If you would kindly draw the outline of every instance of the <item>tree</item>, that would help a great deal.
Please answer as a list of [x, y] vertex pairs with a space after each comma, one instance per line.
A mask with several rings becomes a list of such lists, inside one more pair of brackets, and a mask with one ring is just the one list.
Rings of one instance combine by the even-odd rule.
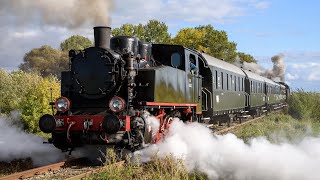
[[144, 41], [148, 42], [163, 43], [169, 43], [171, 38], [169, 33], [168, 32], [168, 27], [164, 22], [160, 22], [156, 20], [151, 20], [144, 26], [145, 34]]
[[46, 77], [50, 75], [54, 75], [60, 78], [60, 75], [61, 71], [64, 71], [68, 69], [68, 56], [67, 52], [62, 51], [58, 50], [46, 45], [44, 45], [43, 47], [37, 48], [32, 49], [31, 51], [25, 54], [23, 61], [23, 63], [19, 65], [20, 70], [22, 70], [26, 72], [35, 72], [40, 74], [41, 76]]
[[131, 24], [124, 24], [119, 28], [114, 28], [112, 31], [112, 35], [115, 36], [122, 36], [120, 35], [131, 36], [136, 37], [140, 39], [137, 34], [137, 32], [135, 32], [135, 25]]
[[149, 20], [147, 24], [145, 25], [140, 24], [136, 25], [130, 24], [124, 24], [119, 28], [117, 28], [113, 29], [112, 34], [113, 36], [117, 36], [121, 35], [130, 36], [136, 37], [142, 41], [148, 42], [159, 43], [169, 43], [171, 39], [171, 37], [169, 33], [168, 32], [168, 27], [164, 22], [160, 22], [156, 20]]
[[74, 35], [61, 42], [60, 45], [60, 49], [63, 51], [68, 51], [72, 49], [75, 50], [82, 50], [89, 47], [93, 46], [93, 44], [88, 38], [78, 35]]
[[199, 51], [203, 51], [208, 54], [217, 58], [225, 60], [229, 62], [234, 62], [236, 57], [236, 42], [229, 42], [227, 34], [225, 31], [220, 31], [216, 30], [210, 25], [205, 26], [201, 26], [194, 28], [189, 28], [181, 29], [178, 33], [173, 39], [173, 43], [181, 45], [198, 50]]
[[256, 63], [257, 62], [255, 58], [252, 56], [248, 54], [242, 52], [238, 52], [237, 55], [239, 57], [241, 64], [243, 62], [252, 63]]
[[200, 51], [208, 52], [209, 51], [208, 47], [205, 47], [203, 41], [204, 41], [205, 33], [206, 33], [205, 30], [193, 28], [184, 28], [186, 29], [181, 29], [178, 33], [173, 39], [173, 43], [175, 44], [182, 45], [186, 47]]
[[18, 111], [21, 116], [21, 120], [24, 124], [25, 130], [35, 133], [40, 131], [38, 127], [38, 122], [40, 117], [44, 114], [51, 113], [51, 107], [48, 105], [51, 100], [51, 93], [52, 91], [53, 100], [59, 97], [60, 91], [60, 83], [56, 78], [51, 76], [44, 78], [38, 74], [34, 73], [28, 73], [20, 71], [12, 72], [10, 73], [0, 69], [0, 105], [1, 113], [9, 114], [13, 111]]

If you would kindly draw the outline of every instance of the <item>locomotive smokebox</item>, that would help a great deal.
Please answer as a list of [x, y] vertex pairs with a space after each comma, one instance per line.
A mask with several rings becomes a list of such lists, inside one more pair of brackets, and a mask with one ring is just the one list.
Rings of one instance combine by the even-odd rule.
[[110, 47], [111, 30], [111, 28], [110, 27], [102, 26], [96, 26], [98, 27], [94, 27], [94, 35], [95, 47], [101, 47], [99, 48], [109, 49]]
[[114, 134], [118, 132], [123, 125], [123, 124], [115, 115], [111, 114], [107, 114], [104, 118], [103, 120], [102, 127], [104, 131], [108, 134]]

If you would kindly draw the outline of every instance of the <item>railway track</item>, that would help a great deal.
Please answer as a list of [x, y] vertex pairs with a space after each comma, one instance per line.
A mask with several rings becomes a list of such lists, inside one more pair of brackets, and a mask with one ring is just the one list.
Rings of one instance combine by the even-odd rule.
[[65, 162], [59, 162], [57, 163], [45, 166], [32, 169], [16, 173], [7, 176], [1, 177], [0, 176], [0, 180], [11, 180], [20, 179], [24, 179], [37, 175], [47, 172], [54, 171], [59, 169], [65, 165]]
[[0, 180], [12, 180], [23, 179], [34, 180], [51, 179], [49, 180], [56, 179], [61, 179], [74, 180], [84, 178], [89, 176], [95, 173], [98, 173], [102, 171], [106, 168], [110, 166], [122, 166], [124, 163], [124, 161], [120, 161], [113, 164], [108, 165], [104, 166], [71, 166], [66, 162], [61, 162], [41, 167], [28, 170], [2, 177], [0, 177]]
[[232, 130], [239, 128], [245, 125], [250, 124], [259, 120], [265, 117], [267, 115], [262, 115], [262, 116], [254, 118], [255, 119], [251, 119], [241, 122], [243, 123], [239, 123], [235, 124], [235, 122], [232, 126], [228, 127], [215, 131], [214, 132], [215, 134], [222, 135], [227, 133], [231, 131]]
[[[211, 129], [213, 129], [213, 133], [215, 134], [222, 135], [227, 133], [231, 131], [232, 130], [242, 127], [242, 126], [250, 124], [262, 119], [263, 118], [267, 116], [268, 115], [261, 115], [261, 116], [250, 119], [242, 120], [240, 124], [240, 121], [233, 122], [229, 128], [227, 125], [221, 127], [212, 125]], [[279, 110], [275, 110], [271, 113], [279, 113], [283, 111], [283, 109], [277, 109]]]

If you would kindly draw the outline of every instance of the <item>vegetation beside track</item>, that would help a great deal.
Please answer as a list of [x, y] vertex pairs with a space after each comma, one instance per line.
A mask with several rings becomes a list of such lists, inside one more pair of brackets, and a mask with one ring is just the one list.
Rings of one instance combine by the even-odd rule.
[[51, 100], [51, 91], [52, 93], [53, 100], [59, 97], [60, 91], [60, 82], [56, 78], [52, 76], [46, 77], [42, 77], [38, 74], [34, 73], [28, 73], [20, 71], [12, 72], [8, 72], [0, 69], [0, 115], [3, 114], [7, 116], [12, 119], [22, 123], [24, 130], [30, 133], [33, 133], [44, 136], [45, 135], [39, 131], [38, 123], [40, 116], [47, 113], [51, 113], [51, 107], [48, 105]]
[[10, 162], [0, 162], [0, 177], [8, 175], [13, 173], [27, 170], [33, 168], [33, 163], [30, 157], [25, 159], [17, 159], [13, 160]]
[[282, 113], [280, 114], [273, 114], [266, 117], [254, 123], [246, 125], [230, 132], [235, 134], [238, 137], [247, 141], [252, 138], [257, 137], [261, 137], [261, 136], [265, 137], [270, 141], [275, 143], [279, 143], [285, 141], [293, 142], [298, 141], [302, 139], [307, 136], [314, 136], [320, 133], [320, 122], [309, 119], [302, 119], [304, 120], [295, 119], [291, 116], [287, 114]]
[[289, 109], [281, 114], [274, 114], [270, 115], [255, 123], [247, 125], [239, 129], [231, 131], [240, 138], [247, 140], [253, 137], [263, 136], [272, 142], [278, 142], [287, 141], [291, 142], [298, 141], [302, 139], [307, 136], [318, 136], [320, 133], [320, 93], [312, 92], [306, 92], [301, 89], [296, 90], [298, 91], [292, 93], [289, 100]]
[[117, 160], [115, 153], [111, 150], [107, 151], [107, 156], [109, 160], [106, 163], [106, 167], [103, 172], [99, 174], [95, 174], [89, 177], [89, 179], [109, 179], [116, 180], [129, 179], [133, 180], [148, 179], [162, 179], [164, 180], [169, 179], [173, 179], [196, 180], [209, 179], [206, 175], [202, 173], [196, 172], [189, 173], [186, 169], [182, 161], [172, 156], [168, 156], [161, 159], [157, 157], [153, 157], [152, 160], [144, 164], [140, 164], [135, 162], [131, 163], [126, 163], [122, 166], [107, 166], [110, 164], [114, 164]]

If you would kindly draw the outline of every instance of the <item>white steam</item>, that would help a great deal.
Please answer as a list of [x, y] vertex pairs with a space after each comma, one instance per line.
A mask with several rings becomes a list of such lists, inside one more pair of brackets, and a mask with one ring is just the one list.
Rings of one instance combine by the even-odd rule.
[[110, 15], [112, 8], [112, 0], [63, 0], [65, 1], [57, 0], [0, 0], [0, 15], [9, 17], [13, 20], [20, 24], [32, 24], [35, 22], [39, 22], [45, 25], [49, 25], [62, 27], [73, 28], [77, 28], [83, 25], [90, 25], [94, 26], [101, 25], [110, 25]]
[[314, 138], [310, 137], [303, 139], [300, 143], [294, 144], [283, 143], [281, 144], [273, 144], [264, 138], [254, 138], [247, 144], [242, 140], [231, 134], [221, 136], [213, 135], [209, 129], [198, 123], [185, 124], [179, 120], [175, 119], [172, 124], [168, 135], [164, 142], [153, 145], [137, 153], [141, 156], [142, 161], [147, 161], [156, 153], [161, 157], [171, 154], [184, 160], [186, 167], [189, 171], [196, 170], [206, 173], [212, 179], [224, 178], [229, 179], [257, 179], [261, 180], [278, 179], [318, 179], [320, 176], [319, 166], [320, 162], [320, 138]]
[[148, 111], [144, 111], [143, 110], [142, 115], [146, 121], [148, 129], [150, 132], [152, 129], [153, 134], [152, 134], [153, 136], [157, 134], [158, 131], [160, 126], [160, 122], [159, 119], [158, 119], [150, 114]]
[[43, 144], [45, 139], [25, 132], [18, 126], [19, 124], [17, 118], [11, 118], [0, 116], [0, 161], [10, 162], [12, 160], [22, 158], [26, 158], [31, 157], [33, 162], [35, 166], [39, 166], [48, 164], [56, 162], [63, 159], [63, 155], [60, 150], [56, 149], [53, 145], [49, 144]]
[[276, 81], [280, 81], [284, 82], [284, 78], [286, 67], [285, 63], [284, 62], [284, 55], [282, 54], [277, 54], [271, 58], [271, 60], [273, 64], [273, 68], [271, 69], [266, 69], [259, 65], [260, 64], [252, 63], [248, 63], [246, 62], [240, 63], [240, 60], [238, 56], [237, 59], [235, 63], [233, 63], [239, 67], [241, 67], [246, 70], [249, 70], [255, 73], [268, 78]]

